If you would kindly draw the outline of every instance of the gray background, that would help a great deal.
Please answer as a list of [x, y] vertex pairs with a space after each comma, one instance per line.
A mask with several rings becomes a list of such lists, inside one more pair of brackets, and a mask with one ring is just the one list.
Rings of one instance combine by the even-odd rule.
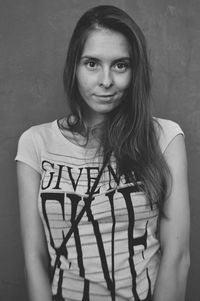
[[1, 197], [0, 204], [0, 301], [18, 300], [23, 301], [27, 300], [25, 286], [23, 267], [23, 258], [20, 238], [18, 208], [16, 178], [14, 158], [19, 136], [24, 130], [32, 125], [52, 120], [65, 114], [67, 107], [64, 96], [62, 82], [62, 74], [68, 41], [76, 21], [85, 10], [92, 6], [99, 4], [113, 4], [129, 12], [142, 28], [147, 38], [149, 47], [154, 76], [153, 92], [155, 107], [158, 116], [178, 121], [185, 133], [189, 165], [189, 179], [192, 223], [191, 250], [192, 261], [187, 292], [187, 301], [200, 301], [199, 275], [200, 261], [200, 182], [200, 53], [200, 0], [153, 0], [83, 1], [73, 0], [0, 0], [0, 7], [0, 149], [0, 193]]

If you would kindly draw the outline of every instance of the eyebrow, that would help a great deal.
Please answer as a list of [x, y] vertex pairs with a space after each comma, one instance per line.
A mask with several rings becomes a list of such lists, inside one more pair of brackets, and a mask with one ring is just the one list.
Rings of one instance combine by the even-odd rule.
[[[101, 61], [101, 59], [99, 59], [99, 58], [87, 55], [85, 55], [80, 58], [82, 59], [87, 59], [97, 61]], [[113, 62], [124, 61], [131, 61], [131, 58], [129, 57], [120, 57], [115, 59], [114, 58]]]

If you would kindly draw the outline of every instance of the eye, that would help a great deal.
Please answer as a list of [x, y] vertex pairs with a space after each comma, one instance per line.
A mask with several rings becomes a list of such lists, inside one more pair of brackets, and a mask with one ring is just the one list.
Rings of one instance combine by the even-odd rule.
[[126, 62], [118, 62], [114, 65], [114, 69], [118, 72], [124, 72], [129, 68], [129, 64]]
[[90, 70], [95, 70], [97, 67], [97, 62], [90, 60], [91, 61], [86, 61], [85, 63], [86, 67]]

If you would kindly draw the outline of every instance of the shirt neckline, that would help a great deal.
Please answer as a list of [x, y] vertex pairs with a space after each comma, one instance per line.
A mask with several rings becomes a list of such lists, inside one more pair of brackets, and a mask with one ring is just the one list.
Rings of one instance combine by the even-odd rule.
[[58, 125], [58, 119], [57, 119], [52, 122], [53, 127], [55, 130], [57, 135], [64, 143], [69, 145], [75, 149], [77, 152], [77, 149], [80, 153], [80, 151], [85, 153], [85, 152], [89, 153], [93, 153], [97, 150], [96, 149], [95, 147], [88, 148], [88, 147], [81, 146], [77, 144], [74, 143], [64, 136], [61, 131]]

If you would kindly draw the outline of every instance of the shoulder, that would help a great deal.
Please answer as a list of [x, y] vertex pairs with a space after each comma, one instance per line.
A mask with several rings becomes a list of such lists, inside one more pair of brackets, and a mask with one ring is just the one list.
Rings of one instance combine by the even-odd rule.
[[154, 123], [158, 139], [159, 143], [162, 152], [163, 154], [168, 146], [177, 135], [184, 135], [183, 131], [178, 123], [175, 122], [170, 120], [159, 118], [154, 118]]
[[25, 163], [29, 165], [34, 169], [40, 173], [40, 163], [41, 155], [42, 151], [46, 149], [47, 146], [52, 144], [53, 131], [54, 123], [57, 121], [53, 121], [55, 122], [46, 123], [38, 125], [32, 126], [22, 133], [18, 141], [17, 154], [15, 158], [16, 161], [20, 161]]
[[50, 122], [36, 125], [32, 126], [26, 130], [21, 134], [27, 133], [31, 135], [32, 134], [43, 134], [47, 133], [47, 132], [52, 130], [53, 126], [56, 121], [57, 120]]
[[26, 149], [35, 149], [36, 152], [39, 153], [39, 150], [44, 148], [44, 146], [50, 144], [56, 136], [54, 133], [55, 132], [54, 128], [56, 128], [55, 124], [56, 120], [55, 121], [47, 123], [32, 126], [23, 132], [19, 138], [18, 145], [18, 151], [22, 151]]
[[19, 141], [28, 140], [35, 140], [43, 138], [43, 139], [51, 133], [55, 126], [56, 120], [51, 122], [32, 126], [23, 132], [20, 137]]

